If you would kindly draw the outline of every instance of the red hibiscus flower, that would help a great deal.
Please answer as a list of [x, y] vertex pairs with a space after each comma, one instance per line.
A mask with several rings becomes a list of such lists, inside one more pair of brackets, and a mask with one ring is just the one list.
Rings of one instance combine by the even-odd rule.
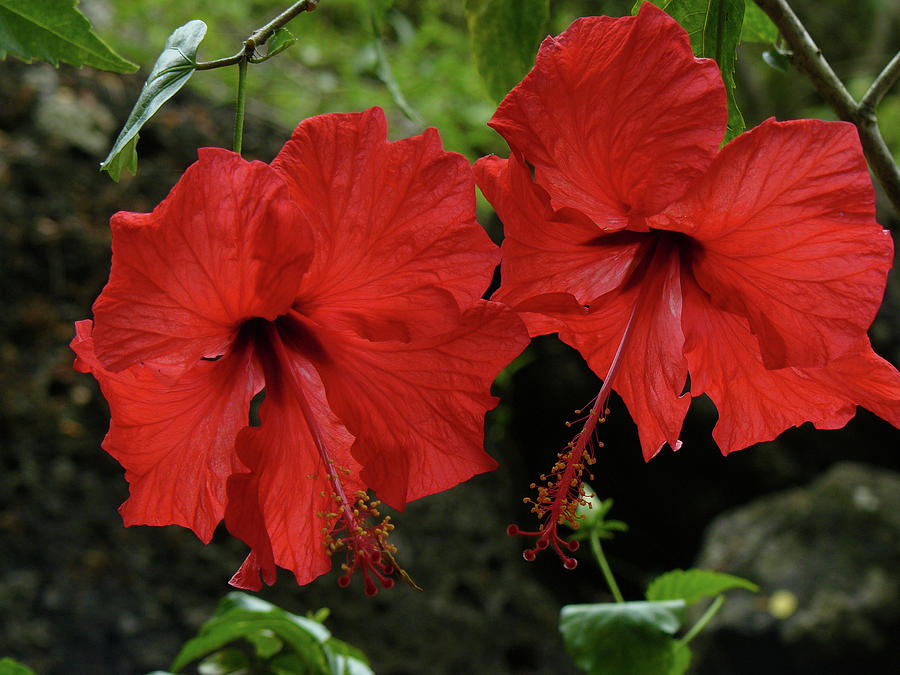
[[[164, 201], [149, 214], [117, 213], [111, 220], [113, 257], [109, 281], [94, 305], [94, 321], [79, 321], [73, 344], [78, 369], [95, 375], [111, 408], [111, 425], [102, 447], [124, 466], [131, 496], [120, 508], [125, 524], [182, 525], [207, 543], [223, 516], [228, 530], [252, 548], [231, 584], [252, 590], [275, 581], [276, 565], [292, 570], [301, 585], [330, 569], [332, 552], [345, 551], [341, 586], [361, 568], [367, 593], [392, 585], [396, 564], [386, 537], [393, 526], [367, 498], [368, 488], [391, 507], [449, 488], [497, 465], [483, 450], [483, 417], [497, 402], [488, 392], [495, 375], [523, 349], [529, 337], [516, 314], [501, 304], [482, 300], [500, 253], [475, 220], [474, 181], [464, 157], [443, 151], [436, 130], [405, 140], [387, 143], [383, 111], [376, 108], [363, 113], [320, 116], [303, 122], [270, 166], [221, 149], [203, 149]], [[264, 391], [257, 427], [250, 424], [251, 400]]]
[[637, 17], [579, 19], [560, 36], [543, 41], [534, 69], [502, 102], [490, 123], [508, 142], [513, 154], [508, 160], [488, 156], [475, 163], [476, 180], [505, 225], [501, 287], [494, 297], [519, 311], [533, 336], [554, 332], [579, 351], [604, 383], [581, 432], [561, 455], [549, 484], [539, 489], [534, 511], [545, 519], [537, 549], [553, 544], [570, 567], [554, 528], [560, 517], [570, 519], [581, 494], [575, 487], [591, 458], [590, 438], [605, 414], [610, 388], [622, 397], [638, 428], [644, 456], [649, 461], [667, 442], [674, 450], [691, 397], [707, 394], [719, 410], [713, 437], [724, 454], [773, 438], [786, 429], [808, 421], [820, 428], [840, 428], [863, 406], [900, 427], [900, 374], [872, 351], [866, 333], [880, 305], [893, 252], [891, 236], [875, 222], [873, 190], [854, 126], [846, 123], [803, 120], [781, 123], [769, 120], [720, 149], [727, 116], [725, 91], [715, 62], [693, 58], [687, 34], [666, 14], [646, 2]]

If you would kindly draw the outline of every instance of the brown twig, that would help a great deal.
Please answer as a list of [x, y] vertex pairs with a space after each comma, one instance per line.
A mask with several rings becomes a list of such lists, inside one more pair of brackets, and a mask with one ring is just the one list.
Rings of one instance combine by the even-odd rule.
[[809, 78], [815, 88], [842, 120], [854, 123], [858, 130], [862, 146], [870, 167], [897, 213], [900, 217], [900, 171], [880, 133], [875, 112], [875, 108], [883, 96], [900, 77], [900, 54], [899, 52], [876, 78], [869, 90], [859, 102], [851, 96], [786, 0], [755, 0], [757, 5], [764, 11], [778, 28], [793, 52], [792, 63]]

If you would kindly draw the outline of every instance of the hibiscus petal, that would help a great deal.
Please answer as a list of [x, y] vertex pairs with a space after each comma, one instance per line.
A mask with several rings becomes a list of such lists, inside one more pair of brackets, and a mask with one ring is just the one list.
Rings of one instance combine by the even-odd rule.
[[770, 120], [726, 145], [708, 173], [692, 189], [682, 202], [671, 207], [654, 225], [687, 233], [700, 245], [692, 251], [693, 275], [717, 307], [747, 316], [768, 368], [821, 366], [842, 355], [856, 350], [880, 305], [893, 255], [891, 235], [875, 222], [873, 189], [854, 126], [847, 123], [806, 120], [778, 123]]
[[106, 369], [118, 371], [142, 361], [156, 360], [188, 368], [202, 357], [223, 355], [241, 320], [257, 316], [272, 319], [290, 309], [309, 259], [311, 240], [303, 225], [303, 215], [290, 200], [287, 188], [276, 172], [262, 162], [246, 162], [234, 153], [220, 149], [200, 149], [198, 162], [189, 167], [165, 200], [149, 214], [119, 212], [111, 219], [113, 256], [110, 279], [94, 305], [95, 322], [94, 337], [97, 356]]
[[543, 41], [534, 68], [518, 86], [506, 97], [489, 123], [534, 167], [536, 182], [548, 190], [553, 208], [576, 207], [604, 228], [619, 229], [630, 224], [641, 230], [640, 217], [655, 213], [685, 192], [692, 180], [703, 173], [711, 162], [723, 137], [727, 118], [724, 87], [715, 61], [694, 59], [686, 32], [671, 18], [647, 2], [636, 17], [593, 17], [578, 19], [563, 34]]
[[604, 233], [592, 222], [578, 212], [569, 209], [554, 213], [545, 192], [533, 183], [530, 173], [519, 156], [514, 153], [508, 161], [491, 155], [475, 162], [474, 170], [479, 186], [494, 207], [504, 225], [501, 268], [502, 286], [493, 298], [513, 306], [526, 299], [539, 295], [563, 292], [570, 293], [581, 305], [586, 305], [622, 284], [644, 239], [638, 234], [627, 232]]
[[385, 115], [379, 107], [360, 113], [324, 115], [303, 121], [271, 165], [291, 184], [296, 201], [303, 203], [316, 235], [316, 253], [296, 306], [317, 322], [338, 329], [348, 329], [374, 340], [410, 340], [415, 334], [445, 332], [456, 321], [454, 305], [464, 307], [481, 297], [489, 284], [500, 253], [475, 220], [474, 182], [468, 162], [460, 155], [444, 151], [435, 128], [413, 138], [387, 143]]
[[247, 350], [230, 354], [215, 362], [201, 362], [172, 384], [161, 384], [149, 369], [140, 365], [115, 373], [104, 369], [94, 354], [90, 320], [76, 323], [77, 334], [71, 345], [77, 356], [76, 367], [85, 372], [91, 371], [99, 382], [110, 408], [111, 424], [102, 447], [125, 468], [125, 476], [130, 486], [130, 498], [119, 508], [125, 525], [178, 525], [189, 528], [206, 544], [224, 514], [226, 478], [231, 474], [244, 468], [234, 452], [234, 443], [240, 429], [249, 425], [250, 398], [263, 386], [260, 375], [252, 364]]
[[842, 356], [823, 367], [770, 369], [766, 367], [746, 318], [720, 309], [711, 303], [706, 293], [692, 280], [684, 278], [684, 313], [686, 334], [685, 353], [690, 366], [692, 395], [708, 394], [720, 413], [713, 435], [723, 454], [773, 439], [786, 429], [809, 422], [822, 429], [840, 428], [855, 415], [857, 405], [862, 405], [895, 425], [900, 427], [900, 374], [888, 363], [876, 355], [866, 341], [853, 353]]
[[631, 323], [620, 366], [614, 376], [612, 387], [623, 399], [638, 428], [644, 458], [649, 461], [666, 442], [676, 449], [680, 447], [678, 436], [691, 399], [682, 393], [687, 375], [687, 363], [682, 353], [681, 302], [678, 259], [669, 249], [659, 251], [643, 273], [642, 281], [611, 292], [595, 301], [597, 309], [588, 312], [568, 294], [544, 294], [525, 299], [514, 306], [528, 326], [532, 335], [557, 332], [562, 341], [578, 350], [597, 376], [606, 379], [630, 319]]
[[352, 455], [364, 466], [361, 477], [383, 502], [401, 510], [407, 501], [447, 489], [475, 475], [496, 468], [496, 463], [483, 449], [485, 414], [498, 400], [488, 394], [494, 378], [529, 342], [517, 314], [498, 303], [480, 301], [461, 315], [459, 325], [449, 333], [409, 342], [369, 342], [353, 336], [319, 330], [326, 353], [316, 365], [321, 374], [331, 407], [357, 439]]
[[[588, 314], [579, 314], [571, 309], [567, 314], [558, 314], [552, 317], [560, 323], [559, 338], [579, 351], [593, 371], [601, 378], [606, 378], [621, 343], [626, 340], [620, 366], [613, 375], [612, 388], [621, 396], [638, 428], [644, 459], [648, 460], [657, 454], [665, 442], [677, 450], [681, 445], [678, 438], [691, 398], [682, 394], [687, 376], [687, 363], [682, 353], [681, 302], [678, 257], [670, 250], [657, 250], [640, 283], [610, 293], [597, 301], [597, 309]], [[524, 309], [534, 309], [530, 302]], [[624, 339], [627, 325], [629, 335]]]
[[[267, 377], [266, 397], [259, 411], [261, 426], [244, 428], [237, 437], [237, 454], [251, 472], [232, 474], [227, 483], [228, 501], [225, 518], [229, 531], [252, 547], [250, 555], [231, 581], [232, 585], [253, 590], [260, 589], [260, 573], [267, 584], [274, 584], [277, 566], [292, 570], [299, 584], [308, 583], [331, 568], [323, 531], [327, 527], [323, 514], [334, 510], [332, 491], [325, 472], [340, 467], [344, 489], [350, 494], [366, 488], [359, 479], [359, 466], [350, 453], [353, 438], [330, 410], [318, 374], [309, 362], [287, 352], [282, 345], [277, 344], [279, 377]], [[316, 435], [335, 464], [327, 467], [316, 444]]]
[[[687, 362], [683, 354], [682, 301], [678, 251], [661, 245], [656, 251], [634, 301], [636, 305], [620, 368], [613, 381], [613, 388], [621, 395], [638, 427], [644, 458], [648, 461], [659, 452], [665, 442], [676, 451], [681, 445], [678, 437], [690, 403], [690, 396], [682, 394], [687, 378]], [[606, 305], [601, 301], [597, 312], [604, 312]]]

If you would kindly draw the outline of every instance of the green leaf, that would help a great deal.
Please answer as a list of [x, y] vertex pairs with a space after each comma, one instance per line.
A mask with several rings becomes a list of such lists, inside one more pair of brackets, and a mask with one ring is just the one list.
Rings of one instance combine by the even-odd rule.
[[202, 661], [198, 666], [197, 671], [203, 675], [227, 675], [248, 672], [252, 664], [248, 656], [240, 650], [236, 649], [224, 649], [213, 654]]
[[206, 33], [207, 27], [203, 21], [193, 20], [175, 30], [168, 39], [163, 51], [157, 60], [124, 126], [107, 157], [100, 166], [101, 171], [106, 170], [113, 180], [118, 181], [123, 167], [127, 168], [132, 174], [136, 173], [137, 164], [136, 145], [139, 131], [159, 108], [184, 86], [195, 70], [197, 50]]
[[393, 74], [381, 36], [381, 24], [380, 11], [387, 11], [387, 3], [369, 0], [369, 11], [377, 62], [376, 74], [386, 87], [395, 103], [408, 119], [419, 127], [425, 127], [425, 121], [417, 111], [409, 104]]
[[667, 675], [681, 675], [687, 671], [691, 660], [691, 650], [685, 645], [676, 643], [673, 650], [673, 660]]
[[89, 21], [77, 8], [77, 0], [0, 0], [0, 60], [4, 59], [8, 53], [28, 63], [35, 59], [42, 60], [56, 66], [62, 61], [78, 67], [86, 65], [97, 69], [123, 73], [135, 72], [138, 66], [115, 53], [93, 30]]
[[269, 675], [301, 675], [310, 672], [308, 666], [302, 658], [292, 653], [278, 655], [272, 659], [266, 664], [268, 669], [265, 672]]
[[768, 16], [756, 4], [750, 0], [746, 0], [741, 35], [741, 42], [755, 42], [767, 44], [773, 44], [778, 38], [778, 29]]
[[635, 0], [630, 11], [631, 15], [637, 15], [641, 7], [645, 1], [649, 1], [656, 6], [661, 9], [666, 10], [667, 5], [672, 1], [670, 0]]
[[[724, 142], [727, 142], [744, 131], [745, 125], [735, 98], [734, 66], [737, 46], [740, 42], [745, 8], [745, 0], [649, 0], [655, 5], [663, 9], [679, 23], [688, 34], [695, 57], [715, 59], [719, 66], [726, 91], [729, 116]], [[642, 2], [636, 2], [631, 13], [636, 14]]]
[[35, 675], [34, 671], [22, 664], [8, 657], [0, 658], [0, 675]]
[[136, 175], [138, 159], [136, 149], [137, 143], [139, 139], [139, 135], [136, 131], [132, 137], [127, 141], [114, 156], [111, 152], [103, 164], [101, 164], [101, 170], [106, 170], [110, 176], [114, 181], [118, 182], [123, 169], [127, 169], [132, 175]]
[[549, 0], [466, 0], [465, 6], [475, 63], [491, 97], [499, 102], [532, 68], [540, 42], [546, 35], [546, 27], [549, 16]]
[[780, 72], [785, 73], [790, 69], [791, 63], [789, 54], [776, 48], [772, 48], [763, 52], [762, 57], [763, 60], [766, 64]]
[[331, 637], [324, 645], [331, 672], [335, 675], [374, 675], [363, 652], [357, 648]]
[[592, 532], [596, 532], [601, 539], [612, 539], [615, 532], [626, 532], [628, 528], [627, 524], [618, 520], [605, 520], [606, 516], [613, 504], [613, 499], [600, 500], [596, 493], [586, 481], [584, 487], [586, 505], [578, 503], [575, 513], [577, 521], [577, 527], [572, 526], [576, 523], [566, 522], [566, 524], [577, 531], [569, 538], [577, 541], [589, 538]]
[[282, 52], [296, 42], [297, 38], [286, 28], [283, 27], [278, 29], [266, 44], [267, 48], [266, 54], [261, 57], [255, 57], [250, 60], [256, 63], [262, 62]]
[[680, 628], [684, 620], [685, 603], [680, 600], [665, 602], [637, 602], [569, 605], [561, 608], [559, 629], [563, 637], [566, 648], [578, 667], [593, 675], [641, 675], [670, 673], [677, 662], [676, 651], [683, 648], [672, 637]]
[[235, 592], [228, 595], [220, 603], [214, 616], [202, 626], [197, 636], [185, 643], [172, 665], [172, 670], [177, 671], [194, 661], [210, 654], [237, 640], [247, 640], [253, 644], [258, 656], [267, 659], [279, 653], [286, 647], [301, 658], [308, 672], [326, 675], [330, 672], [328, 655], [323, 644], [330, 639], [330, 632], [318, 622], [291, 614], [266, 601], [241, 593]]
[[[213, 619], [229, 614], [234, 610], [244, 610], [252, 613], [273, 615], [287, 620], [314, 636], [319, 643], [324, 643], [331, 638], [331, 633], [321, 622], [311, 618], [298, 616], [288, 612], [273, 604], [254, 596], [236, 591], [230, 593], [221, 600]], [[327, 608], [318, 612], [326, 612], [327, 617]]]
[[712, 571], [695, 569], [683, 570], [672, 570], [660, 576], [653, 580], [648, 587], [646, 594], [647, 599], [651, 601], [664, 601], [681, 599], [688, 605], [695, 603], [705, 597], [713, 597], [725, 591], [736, 588], [741, 588], [756, 592], [759, 588], [750, 581], [731, 575]]
[[278, 653], [282, 648], [284, 643], [270, 629], [262, 629], [247, 634], [246, 639], [253, 644], [256, 655], [263, 659], [268, 659]]

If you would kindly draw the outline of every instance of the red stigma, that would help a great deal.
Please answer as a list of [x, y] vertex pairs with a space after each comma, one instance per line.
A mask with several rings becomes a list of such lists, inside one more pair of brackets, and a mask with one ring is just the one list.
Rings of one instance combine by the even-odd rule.
[[[568, 541], [562, 538], [558, 531], [558, 526], [563, 523], [577, 530], [581, 517], [576, 512], [578, 507], [588, 504], [583, 485], [585, 477], [594, 478], [586, 468], [595, 463], [592, 440], [597, 424], [604, 421], [609, 411], [597, 396], [593, 403], [581, 432], [559, 453], [549, 476], [545, 474], [540, 477], [544, 485], [531, 484], [532, 489], [537, 489], [537, 497], [522, 500], [532, 505], [531, 511], [540, 518], [542, 525], [538, 531], [523, 531], [513, 523], [506, 529], [509, 536], [537, 536], [534, 548], [525, 550], [522, 555], [526, 561], [533, 562], [538, 552], [552, 547], [561, 559], [565, 568], [571, 571], [577, 567], [577, 560], [566, 554], [576, 551], [580, 544], [576, 541]], [[602, 447], [602, 442], [595, 440], [597, 447]]]

